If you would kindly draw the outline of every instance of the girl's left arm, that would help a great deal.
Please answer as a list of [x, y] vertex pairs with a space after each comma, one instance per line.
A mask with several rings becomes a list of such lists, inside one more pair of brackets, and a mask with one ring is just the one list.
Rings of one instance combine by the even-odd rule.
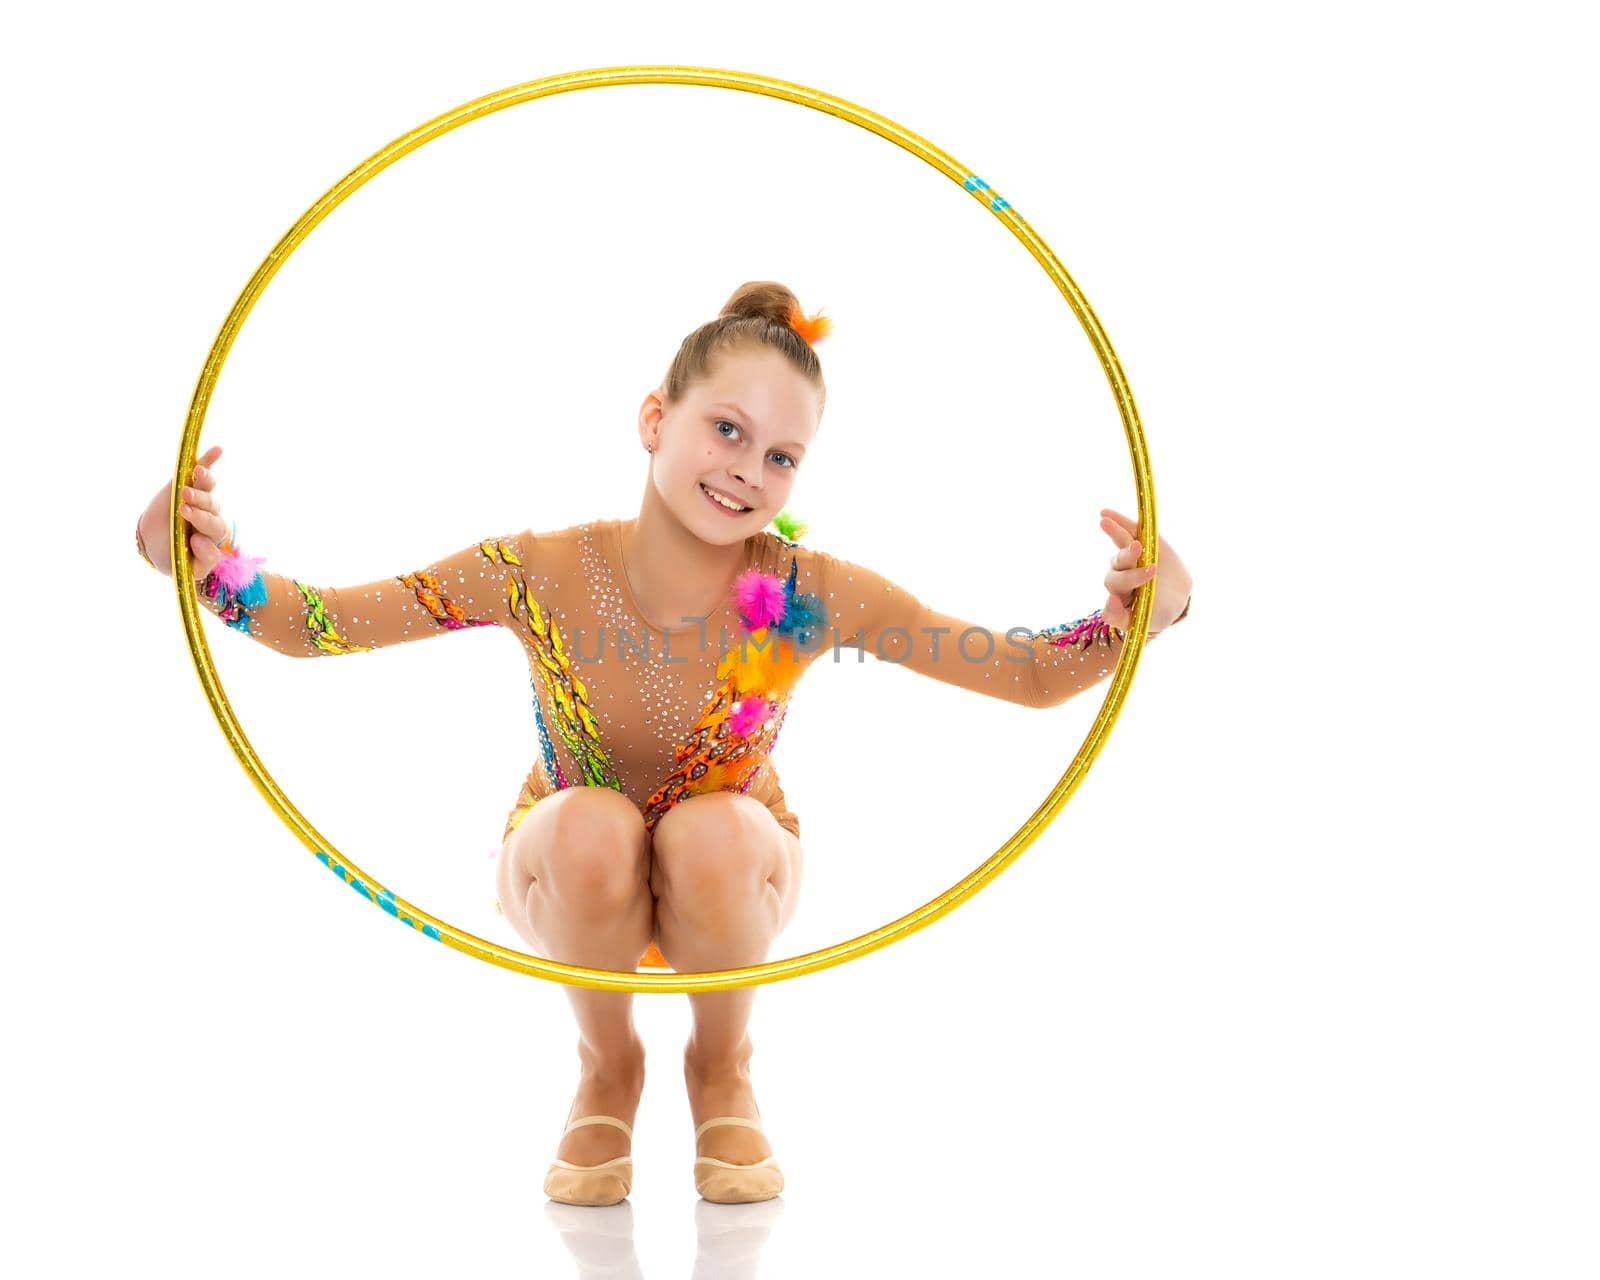
[[[815, 551], [819, 584], [831, 629], [824, 645], [838, 648], [832, 660], [843, 661], [857, 650], [949, 684], [1030, 707], [1056, 706], [1100, 681], [1113, 670], [1121, 653], [1133, 590], [1154, 576], [1149, 569], [1137, 569], [1138, 543], [1121, 518], [1109, 518], [1107, 532], [1119, 546], [1105, 581], [1109, 594], [1104, 607], [1070, 621], [1039, 628], [1014, 626], [1003, 632], [931, 608], [899, 584], [859, 564]], [[1148, 634], [1149, 641], [1186, 614], [1189, 577], [1163, 538], [1157, 563], [1162, 568]]]

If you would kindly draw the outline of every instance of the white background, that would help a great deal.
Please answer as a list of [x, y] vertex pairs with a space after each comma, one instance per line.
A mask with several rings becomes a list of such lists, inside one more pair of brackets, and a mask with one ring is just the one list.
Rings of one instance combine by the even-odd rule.
[[[1600, 1265], [1593, 832], [1588, 483], [1595, 458], [1592, 78], [1574, 7], [1141, 5], [882, 11], [863, 7], [278, 5], [34, 8], [10, 22], [1, 57], [8, 141], [3, 393], [11, 446], [6, 989], [5, 1264], [30, 1276], [148, 1267], [167, 1274], [816, 1275], [1592, 1276]], [[650, 1060], [626, 1205], [557, 1213], [539, 1189], [576, 1081], [575, 1028], [562, 990], [430, 943], [340, 886], [268, 809], [222, 739], [185, 650], [172, 587], [135, 556], [132, 523], [169, 473], [203, 358], [250, 273], [316, 197], [390, 139], [471, 98], [557, 72], [631, 62], [731, 67], [810, 84], [880, 112], [953, 154], [1013, 203], [1087, 293], [1131, 381], [1150, 444], [1162, 531], [1197, 580], [1191, 617], [1147, 649], [1117, 729], [1078, 793], [1028, 853], [961, 911], [862, 961], [760, 989], [752, 1029], [758, 1100], [789, 1189], [766, 1206], [698, 1202], [679, 1056], [690, 1013], [681, 995], [635, 997]], [[636, 512], [645, 474], [634, 419], [682, 339], [746, 279], [777, 278], [832, 317], [825, 424], [793, 499], [812, 545], [877, 568], [936, 606], [1000, 627], [1069, 621], [1104, 601], [1100, 506], [1136, 512], [1129, 458], [1107, 383], [1071, 310], [1005, 227], [944, 176], [870, 133], [808, 109], [722, 89], [640, 86], [546, 98], [478, 121], [401, 160], [336, 209], [274, 279], [229, 356], [204, 431], [241, 544], [280, 571], [330, 585], [378, 578], [488, 534]], [[222, 682], [268, 769], [333, 844], [424, 909], [510, 947], [486, 858], [536, 748], [521, 652], [479, 632], [341, 662], [289, 663], [203, 617]], [[983, 860], [1029, 813], [1071, 760], [1105, 688], [1046, 712], [972, 696], [872, 661], [809, 675], [776, 758], [807, 847], [805, 896], [773, 959], [832, 944], [911, 910]]]

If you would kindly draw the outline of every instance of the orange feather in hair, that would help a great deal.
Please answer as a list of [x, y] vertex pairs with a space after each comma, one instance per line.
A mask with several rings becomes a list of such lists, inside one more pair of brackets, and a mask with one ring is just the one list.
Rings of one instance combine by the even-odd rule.
[[812, 317], [806, 317], [797, 302], [791, 305], [788, 322], [809, 344], [813, 345], [831, 332], [832, 321], [820, 311]]

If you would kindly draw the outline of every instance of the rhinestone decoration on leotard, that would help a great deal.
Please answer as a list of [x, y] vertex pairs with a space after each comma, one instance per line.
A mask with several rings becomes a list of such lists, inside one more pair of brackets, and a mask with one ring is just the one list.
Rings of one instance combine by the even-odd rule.
[[719, 662], [717, 686], [703, 708], [694, 730], [675, 750], [675, 770], [651, 795], [644, 806], [647, 828], [653, 831], [660, 818], [687, 796], [721, 790], [747, 793], [774, 744], [795, 684], [807, 665], [800, 651], [822, 618], [821, 600], [813, 593], [795, 593], [798, 561], [792, 557], [787, 581], [754, 568], [740, 575], [734, 589], [740, 617], [740, 634]]
[[[559, 763], [543, 717], [537, 688], [534, 684], [532, 703], [536, 727], [541, 749], [541, 758], [548, 775], [557, 789], [563, 789], [568, 785]], [[530, 685], [533, 685], [533, 677], [530, 672]]]
[[1036, 637], [1051, 637], [1051, 643], [1061, 647], [1071, 645], [1085, 650], [1092, 644], [1110, 645], [1113, 640], [1125, 640], [1124, 632], [1103, 621], [1101, 610], [1097, 609], [1091, 614], [1068, 623], [1057, 624], [1039, 630], [1033, 633]]
[[[719, 615], [711, 614], [698, 625], [662, 630], [651, 626], [626, 599], [621, 576], [626, 570], [601, 550], [600, 535], [588, 529], [579, 544], [601, 634], [618, 667], [617, 678], [629, 689], [630, 711], [658, 743], [661, 763], [671, 762], [685, 724], [692, 723], [708, 695], [713, 675], [704, 647], [718, 643]], [[604, 538], [613, 553], [621, 536], [614, 522], [605, 531]], [[694, 651], [687, 655], [682, 651], [686, 641]]]
[[[546, 727], [541, 707], [537, 682], [530, 669], [530, 685], [533, 691], [532, 707], [541, 753], [541, 763], [555, 790], [565, 789], [568, 785]], [[525, 779], [516, 803], [502, 833], [501, 844], [544, 796], [535, 792]]]
[[314, 645], [328, 653], [338, 655], [369, 651], [367, 647], [345, 641], [326, 611], [322, 597], [314, 587], [294, 579], [293, 584], [300, 594], [305, 607], [305, 622]]
[[722, 679], [705, 706], [694, 730], [677, 749], [676, 760], [678, 767], [646, 800], [643, 811], [647, 830], [653, 831], [662, 816], [683, 799], [691, 795], [723, 789], [744, 790], [739, 784], [744, 776], [736, 774], [742, 764], [757, 762], [761, 735], [736, 735], [731, 730], [727, 718], [737, 698], [736, 682], [730, 674]]
[[[398, 581], [411, 590], [430, 616], [447, 629], [458, 629], [466, 627], [499, 625], [498, 620], [492, 618], [474, 619], [467, 617], [463, 608], [445, 595], [439, 579], [431, 573], [423, 571], [398, 576]], [[493, 539], [480, 542], [480, 549], [487, 558], [496, 563], [520, 564], [514, 553], [501, 541]]]
[[[506, 586], [511, 614], [523, 618], [534, 654], [535, 668], [541, 677], [552, 708], [556, 730], [577, 763], [586, 785], [607, 786], [620, 791], [622, 787], [603, 747], [598, 724], [589, 703], [588, 689], [569, 657], [559, 625], [528, 592], [525, 580], [518, 573], [507, 573]], [[521, 562], [513, 551], [499, 543], [502, 562], [521, 568]], [[553, 751], [546, 759], [553, 765]]]

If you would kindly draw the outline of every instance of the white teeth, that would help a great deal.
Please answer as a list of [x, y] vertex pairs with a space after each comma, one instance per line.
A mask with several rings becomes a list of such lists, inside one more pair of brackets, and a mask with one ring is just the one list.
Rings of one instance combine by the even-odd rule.
[[745, 511], [750, 509], [733, 503], [723, 498], [702, 484], [700, 488], [721, 505], [731, 510], [738, 511]]

